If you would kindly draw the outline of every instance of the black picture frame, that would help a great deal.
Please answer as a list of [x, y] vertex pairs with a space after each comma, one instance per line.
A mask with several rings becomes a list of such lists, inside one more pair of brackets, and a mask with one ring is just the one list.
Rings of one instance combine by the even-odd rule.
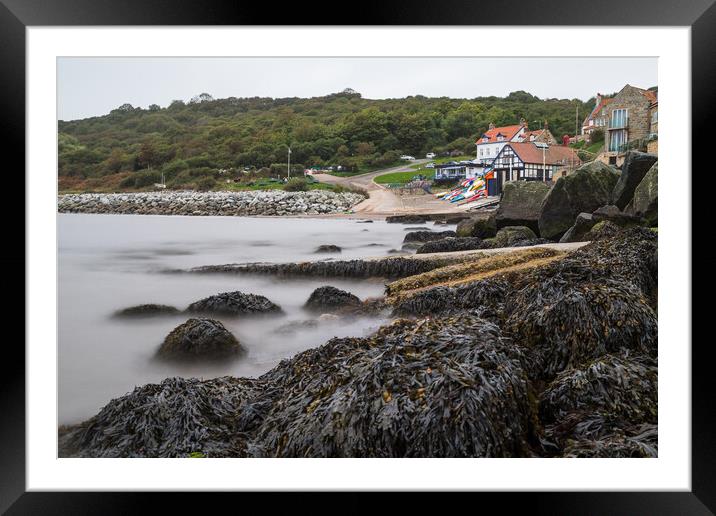
[[[25, 28], [29, 26], [138, 25], [316, 25], [318, 20], [328, 25], [522, 25], [691, 26], [692, 36], [692, 107], [692, 135], [712, 134], [713, 90], [716, 85], [716, 7], [713, 0], [613, 0], [571, 3], [549, 0], [505, 7], [505, 3], [456, 0], [371, 2], [338, 6], [331, 4], [247, 4], [236, 1], [185, 0], [181, 2], [165, 0], [0, 0], [0, 62], [2, 66], [2, 148], [17, 159], [17, 170], [25, 169]], [[716, 511], [716, 446], [714, 436], [715, 407], [711, 385], [710, 338], [692, 345], [692, 492], [647, 492], [523, 493], [481, 494], [480, 508], [485, 501], [498, 503], [501, 511], [527, 505], [534, 514], [711, 514]], [[25, 354], [18, 341], [25, 335], [20, 327], [18, 339], [5, 339], [5, 363], [0, 394], [0, 512], [11, 514], [44, 514], [125, 513], [146, 502], [146, 495], [114, 493], [25, 493]], [[6, 242], [13, 242], [15, 251], [3, 253], [2, 260], [5, 271], [25, 270], [25, 224], [5, 224]], [[6, 322], [24, 320], [24, 278], [11, 273], [21, 295], [5, 311]], [[375, 506], [374, 496], [355, 496], [342, 512], [371, 512]], [[694, 225], [701, 219], [694, 211], [709, 204], [702, 189], [692, 190]], [[5, 221], [15, 221], [24, 210], [7, 203], [0, 205]], [[710, 145], [692, 145], [693, 163], [702, 161]], [[205, 507], [203, 501], [189, 502], [182, 496], [184, 511]], [[411, 503], [426, 508], [423, 496], [414, 496]], [[689, 349], [690, 342], [661, 342]], [[704, 272], [693, 262], [692, 273]], [[321, 20], [320, 13], [329, 13], [329, 19]], [[709, 281], [696, 287], [707, 289]], [[243, 503], [252, 503], [242, 493]], [[25, 197], [18, 195], [21, 205]]]

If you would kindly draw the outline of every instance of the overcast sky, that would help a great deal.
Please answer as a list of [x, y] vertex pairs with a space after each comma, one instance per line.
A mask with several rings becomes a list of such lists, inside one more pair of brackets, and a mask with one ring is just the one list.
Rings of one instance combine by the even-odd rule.
[[371, 99], [398, 98], [417, 94], [434, 97], [472, 98], [482, 96], [504, 96], [515, 90], [523, 90], [542, 98], [579, 98], [585, 101], [597, 93], [613, 93], [626, 84], [646, 88], [657, 85], [657, 58], [260, 58], [72, 58], [58, 58], [58, 119], [70, 120], [102, 115], [125, 103], [144, 108], [153, 103], [165, 107], [174, 99], [186, 100], [205, 91], [216, 98], [237, 97], [307, 97], [320, 96], [351, 88]]

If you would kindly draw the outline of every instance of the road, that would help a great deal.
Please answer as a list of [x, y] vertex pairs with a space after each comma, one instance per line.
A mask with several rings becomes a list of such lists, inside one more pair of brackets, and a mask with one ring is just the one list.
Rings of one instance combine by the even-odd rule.
[[425, 194], [397, 195], [388, 188], [373, 182], [376, 177], [387, 173], [411, 171], [411, 165], [422, 164], [431, 161], [426, 159], [418, 159], [402, 165], [348, 177], [339, 177], [328, 174], [315, 174], [314, 177], [318, 180], [325, 183], [362, 188], [369, 194], [369, 198], [360, 203], [353, 208], [356, 213], [367, 216], [373, 215], [378, 216], [408, 214], [447, 213], [465, 211], [457, 206]]

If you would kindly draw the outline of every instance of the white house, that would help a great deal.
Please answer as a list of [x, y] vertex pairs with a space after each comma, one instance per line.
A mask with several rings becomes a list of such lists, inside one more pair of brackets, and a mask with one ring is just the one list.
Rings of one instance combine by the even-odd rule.
[[483, 134], [476, 142], [477, 152], [475, 158], [484, 164], [489, 164], [499, 153], [508, 142], [518, 142], [524, 140], [524, 134], [527, 129], [527, 124], [523, 118], [518, 125], [500, 127], [495, 127], [493, 123], [490, 123], [488, 131]]
[[484, 165], [476, 160], [471, 161], [451, 162], [448, 163], [435, 165], [435, 180], [453, 180], [468, 179], [480, 176], [484, 173]]

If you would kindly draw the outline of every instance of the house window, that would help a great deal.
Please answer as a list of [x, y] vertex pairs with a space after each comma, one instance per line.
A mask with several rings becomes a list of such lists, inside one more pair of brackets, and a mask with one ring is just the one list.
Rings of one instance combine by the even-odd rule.
[[658, 110], [654, 110], [651, 115], [651, 122], [652, 124], [656, 124], [658, 121]]
[[628, 123], [628, 109], [616, 109], [612, 112], [611, 117], [610, 128], [620, 128], [627, 127]]
[[627, 131], [624, 129], [616, 131], [612, 131], [609, 138], [609, 152], [620, 152], [623, 145], [627, 143]]

